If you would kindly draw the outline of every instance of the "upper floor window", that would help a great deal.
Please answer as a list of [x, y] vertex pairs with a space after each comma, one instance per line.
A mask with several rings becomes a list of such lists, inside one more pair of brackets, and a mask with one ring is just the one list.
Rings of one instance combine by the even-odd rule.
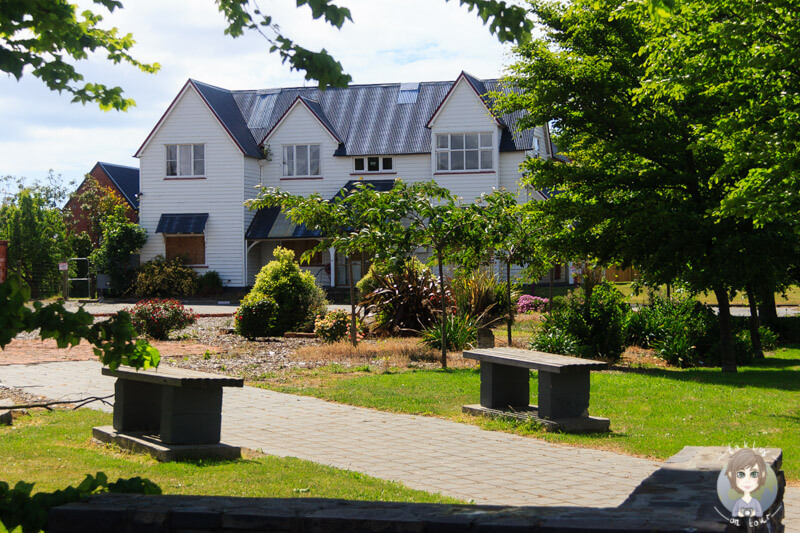
[[457, 134], [436, 134], [436, 171], [468, 171], [493, 170], [493, 156], [492, 133], [459, 133]]
[[393, 171], [393, 157], [386, 157], [370, 156], [368, 157], [358, 157], [354, 158], [354, 170], [357, 172], [389, 172]]
[[321, 176], [320, 157], [320, 145], [287, 145], [283, 147], [283, 176], [294, 177]]
[[166, 145], [166, 175], [176, 177], [192, 177], [205, 175], [204, 152], [204, 144], [189, 144], [187, 145]]

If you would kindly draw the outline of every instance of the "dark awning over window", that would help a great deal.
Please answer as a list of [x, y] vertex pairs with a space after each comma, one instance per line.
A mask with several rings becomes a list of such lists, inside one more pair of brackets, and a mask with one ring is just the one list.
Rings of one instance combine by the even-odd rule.
[[293, 224], [281, 211], [279, 206], [278, 206], [258, 210], [251, 223], [246, 233], [246, 239], [251, 240], [274, 240], [297, 239], [311, 239], [320, 237], [320, 231], [309, 231], [305, 225], [299, 225]]
[[208, 219], [208, 213], [193, 214], [162, 214], [155, 233], [176, 234], [200, 234], [204, 232], [205, 226]]

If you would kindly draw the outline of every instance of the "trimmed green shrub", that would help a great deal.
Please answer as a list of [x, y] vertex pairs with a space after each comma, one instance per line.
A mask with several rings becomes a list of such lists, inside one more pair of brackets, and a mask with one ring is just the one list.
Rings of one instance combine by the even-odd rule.
[[650, 305], [630, 313], [627, 323], [626, 338], [628, 344], [654, 348], [658, 356], [670, 364], [683, 367], [710, 364], [719, 360], [719, 327], [717, 317], [710, 308], [701, 304], [685, 294], [671, 299], [654, 296]]
[[205, 297], [218, 295], [222, 293], [223, 287], [221, 278], [218, 272], [211, 270], [199, 276], [197, 294]]
[[196, 317], [192, 310], [185, 308], [180, 301], [168, 299], [150, 299], [137, 302], [133, 308], [125, 309], [131, 315], [132, 323], [137, 332], [158, 340], [166, 340], [171, 331], [181, 329], [196, 322]]
[[388, 263], [378, 262], [371, 264], [367, 272], [356, 284], [356, 288], [361, 296], [362, 297], [376, 290], [379, 286], [375, 276], [383, 276], [389, 274], [392, 269]]
[[577, 340], [575, 355], [588, 358], [601, 358], [614, 362], [619, 359], [625, 348], [625, 328], [627, 316], [630, 310], [624, 300], [624, 296], [610, 283], [604, 282], [595, 286], [587, 302], [582, 290], [576, 289], [545, 317], [540, 335], [550, 334], [557, 336], [566, 334]]
[[183, 261], [180, 257], [169, 261], [160, 255], [140, 266], [138, 272], [134, 286], [134, 291], [138, 296], [147, 297], [180, 296], [192, 296], [196, 294], [199, 282], [197, 273], [192, 269], [184, 265]]
[[254, 286], [250, 294], [257, 294], [271, 297], [277, 305], [280, 312], [276, 318], [275, 324], [276, 334], [281, 335], [287, 331], [312, 331], [314, 326], [314, 320], [317, 315], [325, 313], [328, 304], [323, 291], [316, 283], [315, 277], [309, 272], [301, 270], [299, 266], [294, 260], [295, 255], [293, 251], [278, 246], [273, 253], [275, 260], [270, 262], [262, 268], [256, 278]]
[[[338, 309], [329, 312], [324, 316], [319, 316], [315, 321], [315, 335], [326, 343], [332, 343], [344, 339], [349, 338], [350, 334], [351, 318], [350, 314], [343, 310]], [[356, 318], [356, 333], [357, 337], [363, 337], [363, 325], [360, 319]]]
[[276, 324], [280, 309], [278, 305], [272, 297], [265, 295], [251, 292], [242, 301], [234, 316], [234, 328], [237, 334], [249, 339], [279, 335], [283, 333], [276, 328]]

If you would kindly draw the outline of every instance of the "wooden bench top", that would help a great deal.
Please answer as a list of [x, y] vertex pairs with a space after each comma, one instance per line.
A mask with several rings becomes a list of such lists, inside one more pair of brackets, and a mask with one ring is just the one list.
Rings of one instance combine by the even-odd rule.
[[196, 371], [165, 366], [154, 370], [136, 370], [130, 367], [120, 367], [114, 371], [106, 367], [102, 368], [102, 374], [118, 378], [176, 387], [208, 388], [213, 387], [243, 387], [244, 379], [218, 375]]
[[462, 353], [464, 358], [511, 366], [521, 367], [555, 373], [583, 370], [598, 370], [605, 369], [609, 366], [605, 362], [555, 354], [515, 348], [493, 348], [466, 350]]

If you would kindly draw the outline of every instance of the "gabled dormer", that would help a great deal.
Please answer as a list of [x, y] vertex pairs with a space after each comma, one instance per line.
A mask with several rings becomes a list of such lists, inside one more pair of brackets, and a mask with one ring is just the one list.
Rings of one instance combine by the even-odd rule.
[[281, 165], [279, 179], [287, 180], [300, 179], [322, 179], [326, 164], [324, 160], [328, 159], [343, 146], [344, 141], [324, 112], [319, 102], [303, 96], [297, 96], [294, 101], [264, 137], [260, 144], [264, 152], [278, 157]]
[[431, 129], [431, 138], [432, 170], [434, 175], [441, 174], [496, 173], [498, 168], [499, 148], [505, 123], [494, 114], [485, 84], [480, 80], [462, 71], [427, 123], [427, 127]]
[[162, 126], [174, 112], [180, 102], [187, 98], [199, 97], [203, 104], [211, 113], [230, 140], [243, 155], [257, 158], [261, 157], [260, 151], [235, 101], [231, 91], [200, 82], [193, 79], [189, 79], [154, 127], [134, 156], [140, 157]]

